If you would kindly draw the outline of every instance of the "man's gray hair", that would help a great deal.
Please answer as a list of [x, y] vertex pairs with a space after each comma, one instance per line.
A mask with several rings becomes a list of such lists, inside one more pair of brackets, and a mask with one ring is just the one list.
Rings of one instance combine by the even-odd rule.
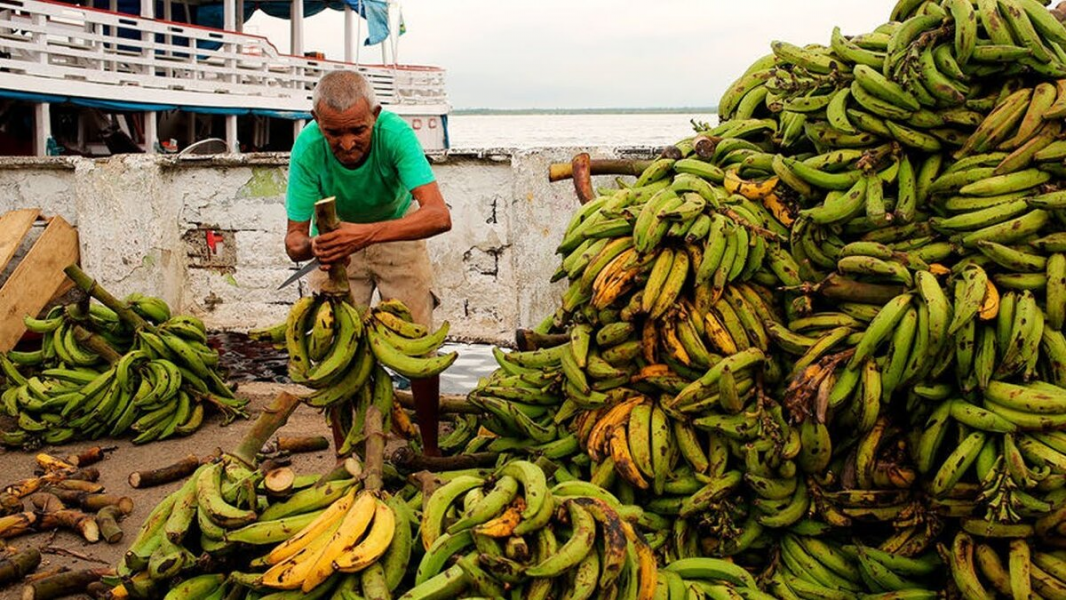
[[370, 109], [373, 110], [377, 108], [378, 104], [374, 90], [369, 81], [358, 72], [350, 70], [339, 70], [329, 72], [321, 77], [313, 92], [313, 107], [316, 111], [322, 103], [337, 111], [344, 111], [354, 105], [361, 99], [366, 99]]

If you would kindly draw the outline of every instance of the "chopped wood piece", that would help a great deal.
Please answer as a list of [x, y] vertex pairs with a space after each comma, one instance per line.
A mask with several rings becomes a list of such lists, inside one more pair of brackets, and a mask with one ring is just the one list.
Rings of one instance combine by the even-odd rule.
[[40, 564], [41, 558], [41, 553], [36, 549], [32, 548], [19, 552], [12, 556], [0, 561], [0, 586], [20, 579], [33, 571]]
[[134, 472], [129, 475], [128, 480], [129, 485], [136, 489], [151, 487], [179, 480], [192, 474], [200, 465], [200, 460], [195, 455], [190, 455], [178, 462], [161, 468]]

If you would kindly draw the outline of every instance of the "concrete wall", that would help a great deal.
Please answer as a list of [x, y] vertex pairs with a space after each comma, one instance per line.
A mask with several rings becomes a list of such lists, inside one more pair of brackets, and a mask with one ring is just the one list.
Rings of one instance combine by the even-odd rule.
[[[264, 154], [223, 157], [172, 158], [142, 155], [127, 155], [101, 160], [74, 158], [32, 159], [0, 158], [0, 213], [16, 208], [40, 207], [45, 215], [59, 215], [78, 226], [83, 268], [119, 297], [134, 291], [161, 296], [180, 312], [198, 315], [213, 329], [245, 330], [282, 321], [293, 301], [308, 290], [304, 284], [275, 289], [295, 268], [283, 251], [287, 155]], [[441, 303], [434, 318], [451, 321], [453, 338], [499, 342], [512, 341], [514, 328], [533, 325], [554, 311], [565, 284], [548, 282], [560, 259], [553, 253], [578, 202], [570, 182], [548, 183], [548, 165], [587, 150], [595, 158], [648, 155], [647, 150], [561, 148], [546, 150], [453, 153], [435, 161], [434, 170], [452, 214], [453, 230], [428, 242]], [[608, 178], [594, 178], [594, 185], [610, 185]], [[215, 240], [213, 251], [208, 244], [209, 233]]]

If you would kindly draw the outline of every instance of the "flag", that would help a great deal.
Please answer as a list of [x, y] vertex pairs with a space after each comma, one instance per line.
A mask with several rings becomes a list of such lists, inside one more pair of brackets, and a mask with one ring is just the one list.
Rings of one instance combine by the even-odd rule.
[[404, 18], [403, 19], [402, 6], [399, 9], [399, 18], [398, 25], [399, 35], [402, 35], [406, 33], [406, 28]]
[[375, 45], [387, 39], [389, 34], [388, 7], [386, 0], [346, 0], [348, 4], [353, 6], [359, 14], [367, 20], [369, 28], [368, 36], [364, 42], [365, 46]]

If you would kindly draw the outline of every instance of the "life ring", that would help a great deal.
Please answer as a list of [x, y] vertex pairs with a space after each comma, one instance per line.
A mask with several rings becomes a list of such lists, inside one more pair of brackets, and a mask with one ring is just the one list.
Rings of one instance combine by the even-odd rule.
[[421, 129], [422, 124], [421, 119], [417, 118], [416, 118], [412, 120], [412, 129], [417, 130]]

